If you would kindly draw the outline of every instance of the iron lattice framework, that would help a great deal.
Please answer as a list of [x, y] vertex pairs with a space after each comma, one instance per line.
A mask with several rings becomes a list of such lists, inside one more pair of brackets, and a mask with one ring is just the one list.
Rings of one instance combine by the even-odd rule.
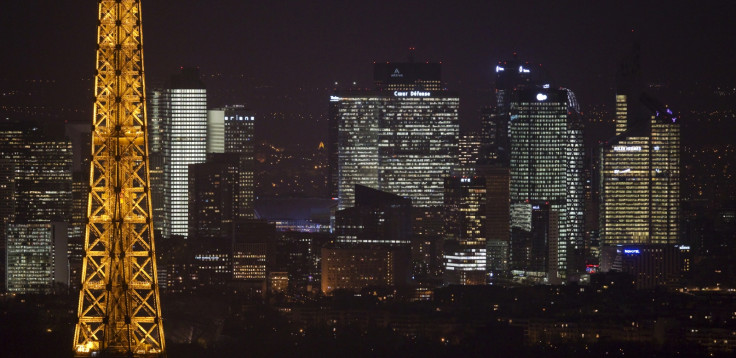
[[99, 9], [97, 64], [92, 135], [92, 149], [85, 243], [85, 254], [82, 270], [82, 282], [78, 307], [78, 320], [75, 331], [74, 348], [77, 356], [92, 356], [158, 357], [164, 355], [164, 337], [158, 288], [156, 260], [151, 214], [144, 81], [140, 0], [99, 0]]

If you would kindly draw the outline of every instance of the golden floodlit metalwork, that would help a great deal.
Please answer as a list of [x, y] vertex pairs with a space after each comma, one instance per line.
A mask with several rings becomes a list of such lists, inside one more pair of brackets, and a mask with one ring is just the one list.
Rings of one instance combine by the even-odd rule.
[[91, 147], [90, 191], [88, 196], [85, 253], [82, 270], [82, 281], [78, 306], [78, 317], [74, 338], [74, 350], [77, 357], [99, 356], [106, 357], [163, 357], [165, 352], [153, 232], [149, 170], [141, 24], [141, 8], [139, 0], [99, 0], [97, 65]]

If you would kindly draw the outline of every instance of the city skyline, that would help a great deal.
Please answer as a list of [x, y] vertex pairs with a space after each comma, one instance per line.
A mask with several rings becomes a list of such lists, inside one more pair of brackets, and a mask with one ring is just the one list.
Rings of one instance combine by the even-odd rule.
[[[699, 90], [733, 82], [734, 47], [723, 45], [736, 36], [736, 29], [729, 25], [725, 5], [705, 4], [694, 8], [678, 3], [597, 2], [593, 4], [508, 3], [490, 4], [475, 2], [459, 6], [442, 2], [380, 2], [345, 4], [328, 2], [312, 5], [301, 3], [254, 4], [224, 1], [215, 7], [190, 1], [173, 3], [161, 1], [148, 4], [143, 16], [146, 26], [148, 86], [165, 80], [182, 66], [198, 66], [205, 75], [204, 81], [217, 90], [209, 91], [213, 106], [244, 102], [259, 115], [277, 113], [258, 130], [273, 138], [284, 121], [292, 126], [280, 136], [306, 144], [318, 143], [326, 126], [326, 105], [319, 99], [330, 93], [334, 84], [370, 87], [369, 69], [374, 61], [403, 61], [409, 47], [416, 47], [416, 61], [442, 62], [448, 87], [458, 90], [461, 100], [460, 120], [462, 129], [477, 130], [479, 107], [491, 104], [495, 63], [510, 58], [513, 52], [535, 64], [542, 64], [558, 85], [574, 90], [582, 104], [613, 104], [614, 78], [623, 49], [630, 45], [632, 28], [643, 43], [642, 60], [647, 82], [660, 86], [655, 90], [676, 93], [697, 84]], [[12, 1], [0, 20], [1, 45], [14, 55], [0, 58], [1, 67], [15, 69], [1, 76], [0, 80], [12, 83], [27, 80], [55, 81], [46, 107], [56, 109], [51, 116], [65, 120], [85, 120], [91, 113], [87, 101], [91, 95], [93, 64], [88, 58], [94, 51], [94, 13], [81, 3], [43, 5]], [[62, 19], [71, 17], [80, 19], [71, 24]]]
[[[0, 352], [9, 356], [141, 357], [260, 356], [376, 357], [382, 356], [463, 357], [505, 355], [516, 357], [722, 357], [736, 353], [736, 157], [736, 47], [731, 45], [736, 34], [725, 5], [601, 1], [592, 3], [411, 1], [240, 2], [101, 0], [87, 4], [28, 4], [14, 0], [0, 16], [1, 45], [11, 53], [0, 58], [0, 230], [0, 336], [7, 341]], [[95, 71], [81, 70], [96, 54]], [[85, 42], [97, 28], [96, 48]]]

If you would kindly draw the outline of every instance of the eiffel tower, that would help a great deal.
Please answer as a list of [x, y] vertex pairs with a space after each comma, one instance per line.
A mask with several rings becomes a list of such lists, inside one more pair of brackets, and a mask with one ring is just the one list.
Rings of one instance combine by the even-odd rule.
[[98, 25], [94, 107], [92, 127], [90, 178], [85, 236], [85, 255], [82, 268], [82, 277], [73, 347], [76, 357], [163, 357], [165, 352], [153, 232], [147, 134], [140, 0], [98, 0]]

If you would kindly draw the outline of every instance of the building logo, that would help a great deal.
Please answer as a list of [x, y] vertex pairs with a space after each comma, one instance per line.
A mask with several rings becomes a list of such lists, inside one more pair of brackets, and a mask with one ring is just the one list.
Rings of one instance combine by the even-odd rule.
[[396, 68], [394, 72], [391, 75], [392, 78], [403, 78], [403, 74], [401, 73], [400, 72], [398, 68]]
[[431, 92], [427, 91], [394, 91], [393, 94], [396, 97], [429, 97], [431, 96]]
[[643, 147], [639, 146], [614, 146], [613, 149], [615, 151], [621, 151], [628, 152], [641, 151]]

